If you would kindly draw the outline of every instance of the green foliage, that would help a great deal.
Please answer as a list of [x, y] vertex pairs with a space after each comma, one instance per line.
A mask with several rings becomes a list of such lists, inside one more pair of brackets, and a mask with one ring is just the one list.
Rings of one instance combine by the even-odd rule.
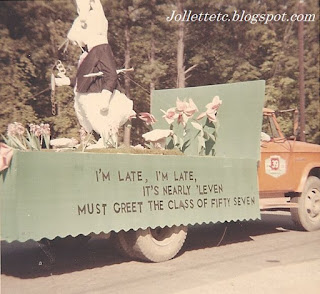
[[[49, 1], [0, 1], [0, 133], [4, 134], [8, 124], [17, 121], [25, 125], [44, 121], [50, 123], [52, 130], [52, 137], [65, 136], [78, 138], [79, 125], [73, 109], [73, 90], [66, 88], [56, 89], [56, 99], [59, 105], [57, 115], [53, 116], [51, 112], [50, 91], [39, 93], [48, 88], [51, 72], [57, 59], [61, 59], [66, 67], [68, 76], [72, 76], [75, 72], [80, 49], [70, 43], [65, 54], [57, 50], [65, 39], [68, 31], [76, 15], [74, 1], [53, 0]], [[277, 109], [299, 108], [298, 61], [298, 22], [272, 22], [268, 24], [243, 22], [192, 22], [186, 23], [186, 33], [184, 42], [185, 70], [192, 68], [186, 75], [186, 86], [198, 86], [261, 79], [266, 80], [266, 107]], [[149, 111], [151, 89], [175, 88], [177, 78], [176, 59], [178, 22], [166, 22], [166, 18], [177, 6], [177, 0], [101, 0], [106, 15], [109, 21], [109, 39], [119, 68], [123, 67], [126, 53], [130, 53], [129, 65], [136, 69], [133, 73], [128, 74], [130, 81], [130, 97], [134, 102], [135, 112]], [[308, 142], [320, 142], [319, 122], [319, 42], [318, 21], [304, 23], [305, 37], [305, 56], [306, 134]], [[297, 12], [297, 1], [256, 0], [252, 1], [235, 0], [217, 1], [201, 0], [197, 1], [183, 0], [184, 9], [194, 12], [227, 13], [244, 10], [248, 13], [286, 13], [290, 15]], [[140, 120], [134, 120], [131, 139], [136, 144], [141, 141], [141, 134], [146, 131]], [[292, 135], [292, 119], [285, 117], [279, 122], [286, 135]], [[305, 13], [318, 13], [318, 1], [306, 0]]]

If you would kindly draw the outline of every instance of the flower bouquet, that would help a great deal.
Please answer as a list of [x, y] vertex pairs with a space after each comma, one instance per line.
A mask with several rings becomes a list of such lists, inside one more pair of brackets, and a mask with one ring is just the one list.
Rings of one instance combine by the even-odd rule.
[[27, 130], [21, 123], [15, 122], [8, 125], [7, 132], [7, 137], [2, 135], [3, 139], [7, 145], [14, 149], [25, 150], [41, 150], [42, 146], [45, 145], [45, 148], [49, 149], [50, 139], [50, 128], [49, 124], [40, 123], [40, 125], [32, 124], [29, 125], [29, 130]]
[[[175, 107], [170, 108], [165, 111], [161, 109], [164, 115], [162, 116], [168, 124], [169, 128], [165, 130], [155, 129], [142, 135], [145, 140], [150, 143], [151, 148], [179, 149], [181, 152], [185, 152], [190, 145], [190, 140], [198, 140], [198, 155], [214, 155], [214, 145], [216, 141], [218, 122], [217, 116], [218, 110], [222, 102], [218, 96], [215, 96], [210, 103], [206, 104], [206, 111], [199, 114], [194, 118], [196, 113], [199, 111], [193, 100], [183, 101], [177, 98]], [[140, 113], [138, 117], [145, 122], [150, 129], [152, 129], [152, 125], [157, 121], [153, 115], [145, 112], [144, 113]], [[189, 136], [191, 129], [196, 129], [196, 134], [194, 138]]]

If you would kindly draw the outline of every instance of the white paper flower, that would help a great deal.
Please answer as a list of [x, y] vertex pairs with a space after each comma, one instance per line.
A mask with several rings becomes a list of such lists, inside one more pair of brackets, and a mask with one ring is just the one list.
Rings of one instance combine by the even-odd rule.
[[75, 147], [78, 143], [78, 141], [74, 138], [56, 138], [58, 139], [54, 139], [50, 140], [50, 145], [54, 147], [52, 148], [71, 148]]
[[166, 130], [156, 129], [142, 135], [143, 138], [148, 142], [152, 142], [155, 146], [156, 148], [163, 149], [165, 148], [166, 138], [173, 135], [173, 131], [171, 130]]

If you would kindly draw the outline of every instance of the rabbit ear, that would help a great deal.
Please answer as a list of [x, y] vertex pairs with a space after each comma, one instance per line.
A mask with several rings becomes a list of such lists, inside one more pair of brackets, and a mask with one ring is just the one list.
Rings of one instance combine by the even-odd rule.
[[92, 9], [98, 12], [102, 12], [104, 13], [102, 5], [100, 1], [101, 0], [90, 0], [90, 5]]
[[86, 20], [88, 15], [91, 8], [91, 4], [90, 6], [91, 0], [76, 0], [77, 10], [77, 12], [79, 16], [81, 21], [85, 21]]
[[108, 22], [105, 16], [100, 0], [76, 0], [77, 9], [79, 16], [75, 20], [68, 34], [68, 39], [82, 47], [86, 45], [91, 48], [99, 44], [108, 43]]
[[87, 20], [90, 13], [94, 13], [97, 16], [101, 18], [101, 17], [105, 17], [104, 15], [104, 11], [101, 3], [100, 0], [76, 0], [77, 10], [77, 12], [79, 16], [81, 21], [84, 22]]

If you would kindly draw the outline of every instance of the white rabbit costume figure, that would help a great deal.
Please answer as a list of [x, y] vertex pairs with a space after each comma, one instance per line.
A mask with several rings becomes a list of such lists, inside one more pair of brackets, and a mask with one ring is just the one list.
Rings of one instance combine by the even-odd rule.
[[77, 6], [78, 16], [74, 21], [72, 26], [67, 36], [69, 40], [81, 47], [87, 46], [88, 52], [83, 52], [79, 59], [78, 67], [76, 77], [70, 79], [61, 74], [55, 79], [57, 86], [68, 85], [74, 87], [75, 99], [74, 107], [80, 124], [88, 133], [95, 131], [101, 136], [100, 145], [107, 146], [108, 142], [115, 146], [117, 139], [118, 128], [123, 125], [127, 120], [135, 114], [133, 110], [133, 102], [117, 90], [117, 76], [115, 60], [107, 38], [108, 28], [108, 22], [104, 14], [103, 8], [99, 0], [76, 0]]

